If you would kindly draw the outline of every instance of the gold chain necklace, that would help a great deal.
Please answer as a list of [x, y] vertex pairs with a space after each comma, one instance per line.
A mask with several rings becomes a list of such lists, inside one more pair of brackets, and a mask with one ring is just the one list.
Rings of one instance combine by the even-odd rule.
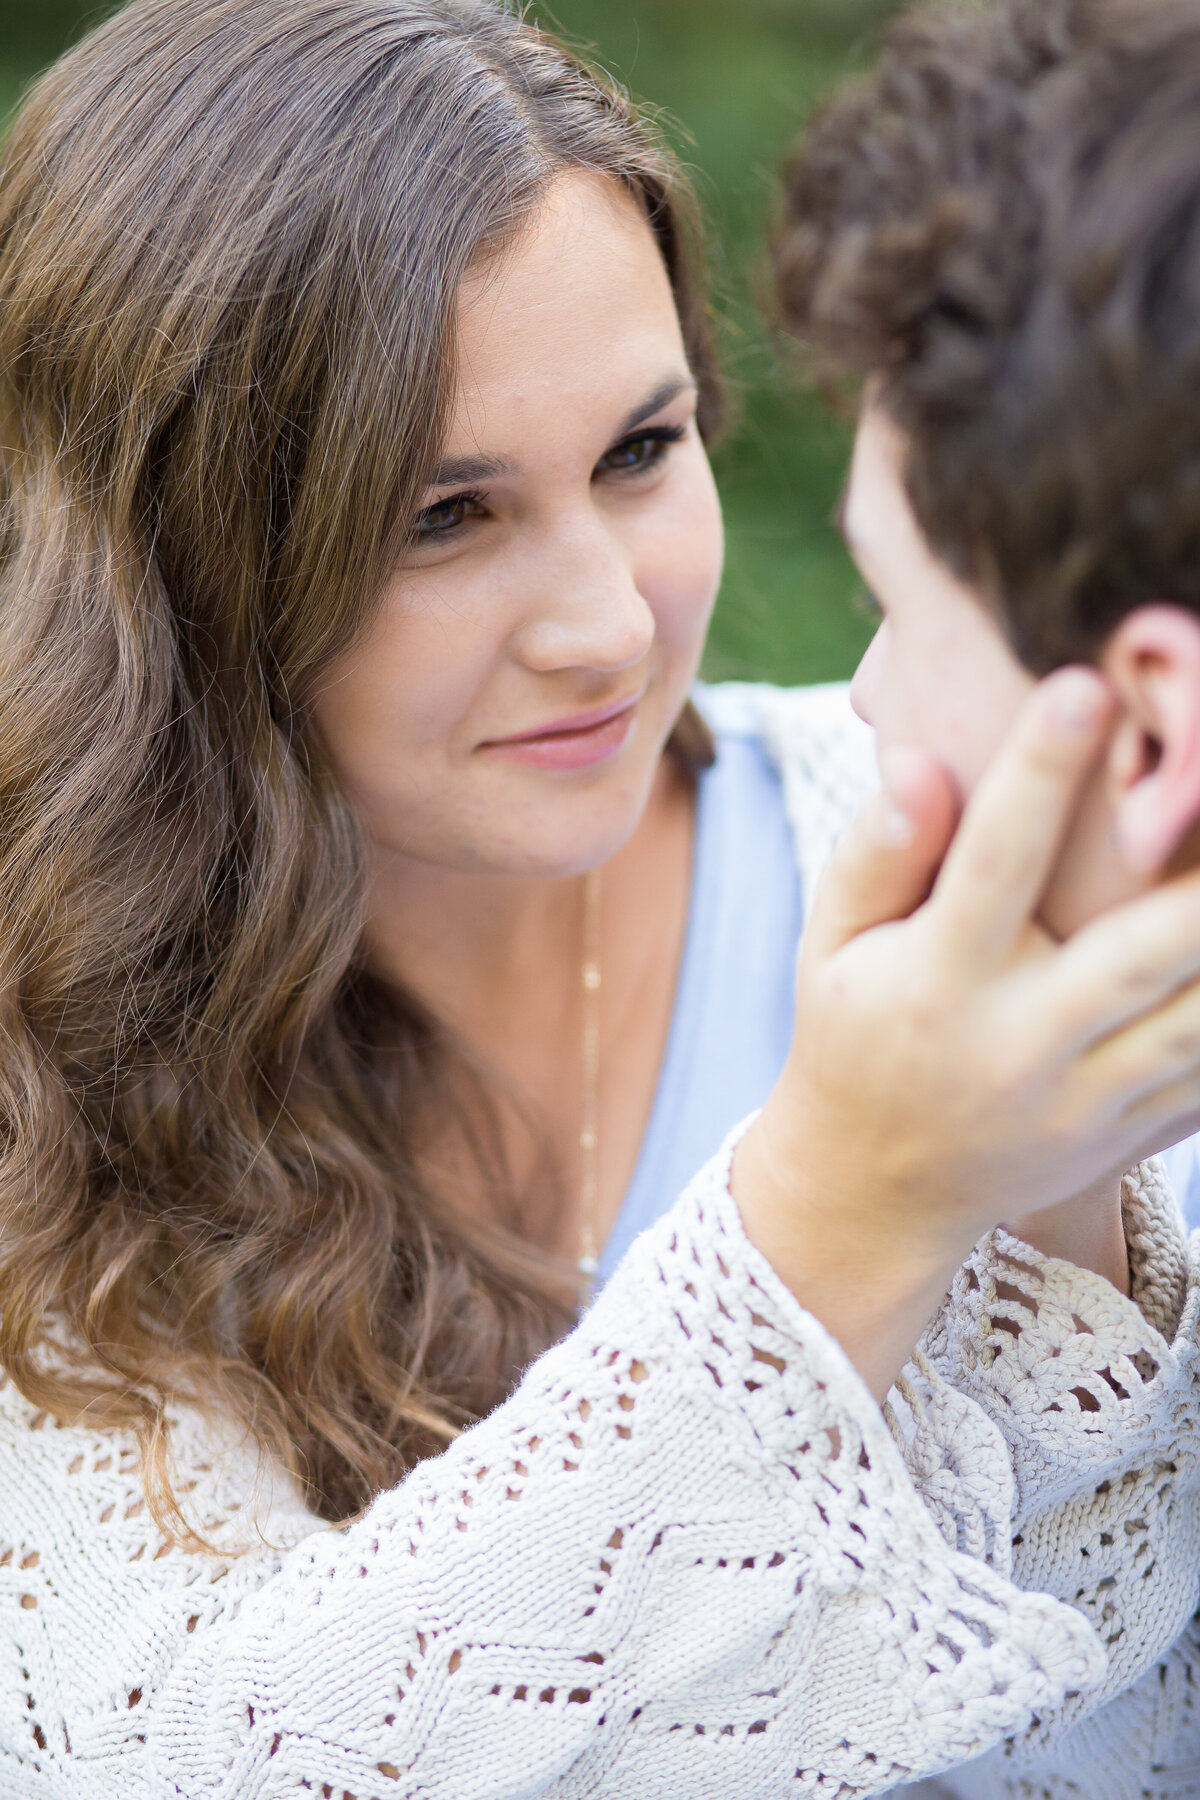
[[586, 874], [584, 890], [583, 952], [581, 974], [583, 1013], [582, 1044], [582, 1087], [580, 1133], [580, 1218], [578, 1267], [586, 1297], [590, 1299], [599, 1262], [596, 1215], [598, 1194], [601, 966], [601, 927], [602, 871], [598, 868]]

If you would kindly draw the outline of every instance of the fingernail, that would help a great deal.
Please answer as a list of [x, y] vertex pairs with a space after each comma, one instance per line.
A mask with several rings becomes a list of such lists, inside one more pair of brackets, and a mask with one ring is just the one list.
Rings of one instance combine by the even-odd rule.
[[1099, 722], [1106, 708], [1107, 696], [1105, 689], [1096, 676], [1084, 670], [1071, 670], [1055, 677], [1050, 708], [1051, 721], [1061, 730], [1072, 735], [1090, 733]]
[[909, 847], [915, 839], [915, 827], [911, 818], [885, 791], [876, 800], [872, 808], [871, 819], [873, 831], [879, 842], [891, 848], [901, 849]]

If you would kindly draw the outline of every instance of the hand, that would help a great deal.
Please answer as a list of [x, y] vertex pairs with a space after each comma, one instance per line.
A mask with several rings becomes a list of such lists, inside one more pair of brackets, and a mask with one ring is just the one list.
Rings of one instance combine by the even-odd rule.
[[885, 1392], [970, 1246], [1001, 1219], [1049, 1208], [1197, 1128], [1200, 1119], [1200, 875], [1182, 878], [1093, 922], [1062, 945], [1036, 923], [1038, 905], [1112, 718], [1111, 696], [1099, 675], [1069, 669], [1042, 684], [973, 798], [954, 836], [958, 801], [948, 777], [921, 752], [896, 753], [886, 770], [887, 788], [850, 831], [816, 894], [799, 965], [796, 1033], [785, 1074], [735, 1159], [733, 1188], [749, 1233], [809, 1309], [839, 1337], [878, 1395]]

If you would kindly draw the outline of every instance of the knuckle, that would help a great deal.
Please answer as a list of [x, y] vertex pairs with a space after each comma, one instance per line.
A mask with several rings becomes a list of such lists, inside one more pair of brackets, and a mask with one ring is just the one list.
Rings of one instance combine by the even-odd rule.
[[1025, 1095], [1028, 1082], [1028, 1069], [1023, 1060], [1017, 1055], [993, 1051], [988, 1057], [983, 1071], [984, 1087], [994, 1108], [1008, 1110]]
[[956, 1008], [945, 982], [938, 972], [932, 972], [925, 980], [909, 982], [900, 998], [901, 1015], [905, 1021], [908, 1034], [917, 1040], [944, 1042], [951, 1028]]
[[1007, 1110], [1026, 1107], [1032, 1088], [1036, 1088], [1039, 1101], [1044, 1106], [1053, 1091], [1053, 1078], [1035, 1066], [1035, 1059], [1025, 1033], [985, 1027], [981, 1034], [985, 1048], [980, 1051], [974, 1074], [982, 1083], [994, 1106]]
[[1067, 749], [1060, 743], [1050, 739], [1031, 727], [1029, 734], [1020, 748], [1017, 767], [1018, 779], [1023, 776], [1027, 786], [1035, 793], [1057, 785], [1073, 766]]
[[965, 872], [972, 885], [988, 890], [1005, 885], [1011, 880], [1013, 859], [1010, 848], [993, 840], [979, 840], [972, 844], [965, 862]]

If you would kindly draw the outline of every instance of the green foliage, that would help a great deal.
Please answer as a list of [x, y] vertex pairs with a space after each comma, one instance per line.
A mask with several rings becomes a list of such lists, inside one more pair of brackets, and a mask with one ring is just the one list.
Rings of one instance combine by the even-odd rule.
[[0, 0], [0, 37], [5, 61], [16, 70], [11, 86], [16, 87], [28, 72], [51, 59], [67, 44], [73, 41], [92, 23], [114, 9], [113, 0], [33, 0]]
[[[785, 375], [766, 335], [753, 295], [762, 284], [764, 236], [771, 209], [774, 171], [817, 98], [867, 59], [896, 0], [530, 0], [531, 12], [582, 45], [641, 98], [661, 109], [669, 135], [697, 173], [713, 226], [714, 267], [726, 352], [741, 402], [733, 430], [715, 457], [728, 520], [729, 568], [711, 639], [708, 674], [789, 681], [826, 680], [848, 674], [866, 642], [870, 626], [854, 605], [857, 584], [832, 520], [848, 452], [848, 431]], [[12, 104], [29, 74], [108, 9], [105, 0], [0, 0], [0, 107]]]

